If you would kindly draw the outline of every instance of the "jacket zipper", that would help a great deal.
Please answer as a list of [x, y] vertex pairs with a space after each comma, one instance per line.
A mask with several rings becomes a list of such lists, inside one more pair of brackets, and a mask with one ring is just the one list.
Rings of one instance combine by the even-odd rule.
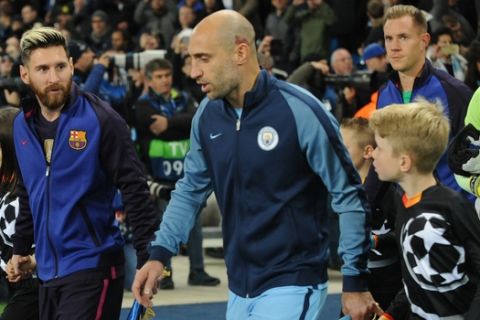
[[[58, 278], [58, 255], [55, 249], [54, 243], [51, 238], [49, 229], [50, 215], [52, 211], [51, 196], [51, 170], [52, 166], [55, 143], [53, 143], [52, 148], [50, 152], [50, 163], [45, 159], [46, 169], [45, 176], [47, 180], [46, 183], [46, 193], [47, 203], [46, 226], [46, 234], [48, 242], [51, 248], [52, 253], [54, 257], [54, 278]], [[40, 145], [41, 153], [45, 158], [46, 156], [46, 151]], [[58, 127], [60, 124], [58, 122], [54, 142], [58, 137]], [[40, 139], [38, 137], [35, 130], [32, 130], [37, 137], [37, 141], [40, 143]]]
[[236, 131], [240, 131], [241, 125], [241, 121], [240, 117], [238, 117], [236, 123]]
[[[52, 251], [54, 258], [54, 277], [57, 278], [58, 276], [58, 257], [52, 240], [50, 236], [49, 227], [51, 208], [51, 200], [50, 196], [51, 190], [51, 181], [50, 177], [51, 173], [51, 163], [53, 159], [50, 159], [50, 164], [46, 162], [46, 175], [47, 183], [46, 181], [47, 187], [46, 194], [48, 206], [47, 217], [46, 226], [47, 236], [48, 242], [52, 250]], [[53, 146], [52, 148], [52, 156], [53, 154]]]
[[[237, 154], [239, 154], [239, 132], [241, 128], [241, 117], [244, 116], [244, 112], [242, 112], [239, 117], [234, 111], [234, 115], [236, 115], [236, 125], [237, 136], [236, 138]], [[247, 299], [249, 297], [248, 288], [248, 273], [247, 266], [246, 262], [244, 266], [245, 270], [245, 289]], [[239, 171], [238, 158], [237, 160], [236, 171], [237, 179], [235, 179], [238, 184], [240, 180], [241, 174], [240, 176]], [[240, 185], [238, 189], [241, 193], [241, 186]], [[239, 215], [239, 219], [242, 219], [241, 215]], [[242, 195], [240, 193], [240, 199]], [[244, 111], [246, 110], [241, 110]]]

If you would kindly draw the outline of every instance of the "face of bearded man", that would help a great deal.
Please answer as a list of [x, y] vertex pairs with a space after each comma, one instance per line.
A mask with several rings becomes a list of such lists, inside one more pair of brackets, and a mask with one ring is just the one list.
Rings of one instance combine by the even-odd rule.
[[69, 96], [70, 91], [72, 83], [72, 76], [65, 84], [53, 84], [45, 88], [38, 87], [32, 83], [31, 88], [37, 97], [39, 103], [48, 109], [52, 111], [56, 110], [63, 106], [66, 102]]
[[23, 82], [30, 86], [36, 96], [41, 108], [48, 112], [55, 111], [60, 111], [63, 106], [66, 102], [69, 96], [72, 83], [73, 71], [73, 65], [71, 59], [69, 59], [65, 50], [62, 46], [54, 46], [52, 47], [34, 49], [30, 55], [27, 62], [20, 67], [20, 74]]

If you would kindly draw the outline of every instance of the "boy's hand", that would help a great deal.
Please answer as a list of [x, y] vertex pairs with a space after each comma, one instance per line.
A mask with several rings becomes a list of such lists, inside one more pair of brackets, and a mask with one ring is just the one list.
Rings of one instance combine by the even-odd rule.
[[7, 275], [7, 279], [11, 282], [17, 282], [23, 279], [30, 278], [36, 267], [36, 261], [34, 256], [25, 256], [13, 255], [11, 259], [8, 261], [6, 271]]

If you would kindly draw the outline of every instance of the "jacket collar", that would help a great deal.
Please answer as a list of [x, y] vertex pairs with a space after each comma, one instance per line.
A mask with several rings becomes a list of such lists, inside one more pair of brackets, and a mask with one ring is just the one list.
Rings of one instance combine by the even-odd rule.
[[[34, 115], [34, 113], [41, 109], [36, 97], [31, 89], [29, 93], [26, 97], [22, 98], [20, 106], [24, 113], [25, 118], [27, 119]], [[72, 84], [69, 97], [68, 97], [64, 107], [62, 108], [61, 112], [63, 113], [70, 109], [70, 108], [76, 101], [80, 93], [80, 89], [76, 83], [72, 79]]]
[[[430, 78], [432, 73], [433, 67], [431, 63], [428, 59], [425, 58], [425, 62], [421, 72], [420, 75], [415, 78], [414, 87], [415, 88], [421, 86]], [[400, 82], [399, 73], [397, 72], [392, 72], [390, 75], [390, 79], [399, 89], [400, 87]]]
[[244, 96], [244, 108], [249, 109], [255, 107], [259, 102], [263, 100], [268, 93], [272, 83], [272, 79], [270, 75], [269, 75], [267, 71], [262, 69], [259, 73], [253, 87], [250, 91], [246, 92]]

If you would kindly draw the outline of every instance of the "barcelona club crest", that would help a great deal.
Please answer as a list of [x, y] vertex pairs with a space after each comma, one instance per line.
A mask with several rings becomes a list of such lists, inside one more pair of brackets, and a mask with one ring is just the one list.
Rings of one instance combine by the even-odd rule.
[[70, 130], [69, 145], [72, 149], [77, 150], [81, 150], [85, 148], [87, 143], [86, 135], [86, 131], [76, 130]]
[[269, 151], [275, 148], [277, 145], [279, 141], [279, 137], [277, 132], [274, 128], [267, 126], [268, 127], [263, 127], [259, 132], [257, 138], [257, 142], [259, 146], [262, 150]]

